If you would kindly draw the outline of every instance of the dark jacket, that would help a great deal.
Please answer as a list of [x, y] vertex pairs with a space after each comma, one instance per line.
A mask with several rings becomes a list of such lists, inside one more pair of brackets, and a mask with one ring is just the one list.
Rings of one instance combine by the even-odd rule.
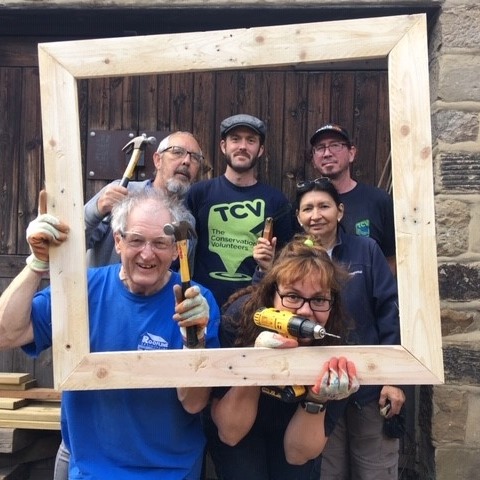
[[[350, 278], [342, 293], [342, 302], [353, 323], [353, 327], [347, 340], [349, 345], [391, 345], [400, 344], [400, 332], [397, 285], [383, 253], [376, 242], [370, 238], [346, 234], [340, 227], [337, 243], [332, 252], [332, 258], [344, 266], [350, 272]], [[350, 397], [350, 402], [354, 402], [360, 406], [378, 399], [380, 391], [382, 386], [364, 386], [355, 394]]]

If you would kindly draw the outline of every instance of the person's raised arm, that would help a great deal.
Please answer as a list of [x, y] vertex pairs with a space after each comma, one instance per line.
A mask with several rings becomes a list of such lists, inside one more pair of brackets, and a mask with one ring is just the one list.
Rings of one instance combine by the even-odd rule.
[[295, 465], [301, 465], [312, 459], [316, 458], [323, 450], [327, 441], [325, 433], [325, 411], [330, 400], [340, 400], [346, 398], [358, 390], [359, 384], [356, 375], [356, 369], [354, 364], [343, 357], [332, 357], [329, 361], [325, 362], [315, 384], [308, 389], [308, 394], [305, 401], [300, 403], [294, 415], [290, 421], [284, 436], [284, 443], [285, 455], [288, 462]]
[[[180, 285], [174, 285], [174, 292], [177, 302], [173, 319], [178, 322], [184, 341], [185, 349], [187, 344], [187, 335], [186, 331], [187, 327], [196, 327], [196, 334], [198, 339], [198, 343], [195, 348], [205, 348], [206, 340], [205, 335], [210, 313], [209, 305], [205, 297], [201, 294], [199, 286], [192, 286], [185, 291], [185, 299], [183, 300], [182, 289]], [[193, 414], [199, 412], [207, 405], [212, 387], [179, 387], [177, 390], [177, 396], [186, 411]]]
[[114, 181], [104, 187], [84, 205], [85, 235], [87, 248], [90, 248], [109, 231], [109, 222], [105, 225], [101, 225], [104, 219], [108, 218], [115, 204], [121, 201], [128, 193], [127, 188], [119, 185], [119, 181]]
[[[228, 445], [234, 446], [246, 436], [252, 427], [257, 416], [259, 398], [261, 393], [260, 388], [255, 386], [245, 387], [238, 387], [231, 387], [225, 395], [219, 399], [215, 398], [212, 400], [211, 411], [212, 419], [217, 426], [219, 438]], [[279, 334], [272, 332], [265, 331], [260, 333], [255, 342], [255, 347], [280, 348], [288, 348], [298, 346], [298, 342], [294, 339], [286, 338]]]
[[33, 297], [39, 287], [43, 276], [49, 269], [49, 251], [50, 245], [58, 245], [66, 240], [69, 228], [55, 217], [45, 213], [46, 197], [45, 192], [41, 192], [39, 199], [39, 216], [29, 224], [27, 231], [27, 239], [32, 253], [27, 259], [27, 265], [6, 289], [0, 298], [0, 349], [12, 348], [24, 345], [33, 340], [33, 331], [31, 323], [31, 306]]

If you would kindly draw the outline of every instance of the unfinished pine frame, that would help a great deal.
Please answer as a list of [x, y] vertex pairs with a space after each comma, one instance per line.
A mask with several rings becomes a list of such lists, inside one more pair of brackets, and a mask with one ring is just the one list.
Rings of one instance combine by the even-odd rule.
[[[38, 45], [44, 150], [49, 212], [69, 223], [71, 228], [69, 240], [51, 252], [51, 282], [53, 302], [53, 353], [55, 388], [65, 390], [198, 386], [312, 384], [323, 362], [333, 355], [345, 355], [356, 363], [360, 382], [364, 384], [438, 384], [444, 382], [436, 251], [426, 18], [424, 14], [401, 16], [219, 31], [47, 43]], [[89, 344], [82, 178], [77, 80], [88, 78], [282, 66], [291, 66], [384, 58], [388, 61], [390, 124], [401, 335], [401, 346], [337, 347], [306, 347], [289, 350], [255, 349], [210, 349], [142, 352], [138, 351], [91, 353]]]

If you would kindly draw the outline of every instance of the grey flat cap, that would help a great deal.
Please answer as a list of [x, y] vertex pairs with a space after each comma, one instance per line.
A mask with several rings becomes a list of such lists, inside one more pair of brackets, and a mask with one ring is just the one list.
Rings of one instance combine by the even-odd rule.
[[257, 118], [251, 115], [245, 114], [238, 114], [233, 116], [232, 116], [225, 119], [221, 122], [220, 127], [221, 139], [225, 138], [229, 131], [235, 128], [240, 126], [247, 127], [258, 133], [263, 141], [265, 139], [266, 129], [264, 122]]

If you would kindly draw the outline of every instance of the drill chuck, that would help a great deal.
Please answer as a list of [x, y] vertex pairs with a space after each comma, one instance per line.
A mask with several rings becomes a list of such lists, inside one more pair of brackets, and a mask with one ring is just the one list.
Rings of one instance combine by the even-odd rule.
[[257, 310], [254, 316], [254, 321], [258, 326], [275, 331], [287, 337], [299, 338], [320, 339], [324, 338], [328, 334], [323, 326], [317, 323], [296, 315], [288, 311], [283, 311], [273, 308], [262, 308]]

